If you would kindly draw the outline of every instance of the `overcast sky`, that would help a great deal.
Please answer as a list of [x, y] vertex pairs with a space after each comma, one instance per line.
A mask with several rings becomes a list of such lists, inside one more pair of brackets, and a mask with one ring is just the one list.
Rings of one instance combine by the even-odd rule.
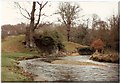
[[[89, 17], [94, 13], [98, 15], [102, 20], [106, 20], [107, 17], [108, 19], [111, 15], [116, 14], [118, 14], [118, 1], [99, 1], [95, 0], [97, 1], [89, 1], [91, 2], [86, 1], [82, 2], [84, 1], [76, 1], [76, 3], [80, 5], [80, 7], [84, 10], [80, 13], [86, 15], [88, 17]], [[2, 11], [1, 16], [1, 20], [2, 18], [1, 22], [2, 26], [4, 24], [15, 24], [23, 22], [28, 23], [30, 22], [20, 14], [18, 9], [14, 6], [14, 2], [12, 1], [0, 1], [1, 4], [0, 7]], [[52, 1], [50, 2], [49, 2], [43, 12], [47, 15], [49, 16], [50, 15], [56, 12], [57, 11], [58, 3], [60, 2], [56, 1]], [[47, 21], [45, 20], [52, 22], [57, 22], [57, 18], [59, 17], [58, 15], [55, 15], [51, 16], [48, 18], [41, 19], [44, 21], [44, 20]], [[23, 1], [19, 3], [24, 6], [28, 11], [31, 11], [31, 4], [27, 2]]]

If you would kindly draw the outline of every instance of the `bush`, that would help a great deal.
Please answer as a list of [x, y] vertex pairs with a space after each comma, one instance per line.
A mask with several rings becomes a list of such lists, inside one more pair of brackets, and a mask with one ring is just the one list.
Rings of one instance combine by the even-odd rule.
[[35, 35], [34, 40], [35, 38], [35, 43], [38, 48], [40, 52], [45, 53], [51, 54], [56, 52], [58, 49], [59, 51], [64, 49], [64, 46], [62, 42], [62, 37], [58, 32], [54, 30], [50, 31], [46, 30], [47, 31], [44, 31], [41, 33]]
[[91, 45], [91, 47], [92, 47], [97, 50], [99, 50], [103, 49], [104, 45], [104, 42], [100, 39], [96, 39], [98, 40], [93, 41]]
[[79, 54], [82, 55], [90, 55], [94, 53], [95, 51], [93, 48], [89, 47], [83, 47], [81, 48], [77, 48]]

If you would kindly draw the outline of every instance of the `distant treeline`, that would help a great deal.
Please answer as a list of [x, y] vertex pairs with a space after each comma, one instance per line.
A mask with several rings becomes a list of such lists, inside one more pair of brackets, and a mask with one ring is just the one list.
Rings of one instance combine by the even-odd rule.
[[[85, 24], [84, 23], [79, 25], [80, 26], [75, 27], [71, 27], [71, 28], [70, 37], [71, 35], [70, 41], [78, 43], [85, 45], [89, 45], [90, 46], [93, 41], [97, 39], [101, 39], [105, 44], [105, 48], [113, 49], [118, 51], [119, 41], [119, 34], [118, 30], [119, 32], [118, 22], [118, 18], [117, 16], [115, 17], [111, 17], [108, 22], [103, 21], [99, 19], [99, 20], [94, 21], [92, 24], [92, 28], [87, 28], [89, 27]], [[29, 25], [22, 23], [21, 24], [13, 25], [3, 25], [2, 28], [2, 38], [3, 40], [6, 36], [15, 35], [25, 34], [26, 28]], [[39, 33], [43, 31], [44, 30], [56, 30], [61, 34], [62, 34], [64, 42], [65, 41], [67, 41], [67, 29], [64, 24], [55, 24], [57, 25], [53, 24], [42, 24], [44, 25], [39, 25], [39, 27], [35, 30], [37, 34], [38, 33]]]
[[23, 23], [15, 25], [9, 25], [11, 24], [4, 25], [1, 27], [2, 31], [2, 39], [6, 37], [6, 36], [17, 35], [21, 34], [25, 34], [26, 29], [25, 29], [27, 25]]

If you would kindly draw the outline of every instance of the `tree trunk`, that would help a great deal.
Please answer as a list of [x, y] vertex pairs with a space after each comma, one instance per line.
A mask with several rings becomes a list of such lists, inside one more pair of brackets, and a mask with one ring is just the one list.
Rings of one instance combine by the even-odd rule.
[[97, 53], [99, 53], [97, 49], [96, 49], [95, 53], [99, 54]]
[[33, 39], [34, 33], [34, 24], [35, 16], [34, 18], [35, 10], [36, 2], [33, 2], [33, 4], [31, 13], [31, 17], [30, 20], [31, 18], [30, 22], [30, 26], [26, 28], [26, 46], [29, 47], [34, 47], [34, 37]]
[[29, 48], [30, 46], [30, 27], [26, 27], [26, 33], [25, 37], [26, 47]]
[[67, 28], [67, 39], [69, 43], [70, 40], [70, 25], [68, 25]]
[[35, 46], [34, 41], [34, 29], [31, 29], [30, 34], [30, 47], [34, 47]]

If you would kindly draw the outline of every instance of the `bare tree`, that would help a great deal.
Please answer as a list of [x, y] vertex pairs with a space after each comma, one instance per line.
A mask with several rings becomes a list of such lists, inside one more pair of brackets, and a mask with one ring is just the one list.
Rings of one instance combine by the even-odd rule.
[[119, 16], [117, 15], [113, 15], [113, 16], [109, 18], [109, 22], [110, 26], [109, 25], [110, 29], [110, 36], [111, 40], [109, 41], [111, 45], [112, 48], [118, 51], [119, 49], [118, 50], [119, 46], [118, 48], [119, 44]]
[[[26, 41], [25, 39], [26, 43], [26, 46], [29, 47], [34, 47], [34, 40], [33, 36], [34, 38], [35, 29], [37, 28], [40, 21], [41, 16], [43, 15], [42, 12], [43, 9], [48, 2], [48, 1], [44, 3], [42, 1], [41, 3], [37, 1], [33, 1], [32, 6], [32, 10], [30, 14], [25, 8], [21, 7], [21, 5], [17, 2], [14, 3], [18, 6], [18, 7], [20, 11], [21, 15], [30, 20], [30, 24], [27, 28], [26, 26]], [[36, 16], [35, 13], [36, 9], [36, 4], [40, 5], [39, 6], [39, 12], [37, 20], [37, 23], [35, 17]], [[27, 13], [27, 15], [25, 15], [21, 12], [23, 11]]]
[[67, 40], [70, 41], [70, 32], [72, 24], [74, 24], [75, 20], [78, 18], [78, 14], [81, 10], [82, 9], [78, 6], [80, 5], [74, 4], [74, 5], [68, 2], [63, 2], [59, 4], [58, 13], [59, 14], [60, 14], [62, 21], [60, 19], [58, 20], [62, 22], [66, 25], [67, 29]]
[[92, 28], [95, 29], [96, 23], [99, 19], [100, 21], [100, 17], [96, 14], [93, 14], [92, 17]]

